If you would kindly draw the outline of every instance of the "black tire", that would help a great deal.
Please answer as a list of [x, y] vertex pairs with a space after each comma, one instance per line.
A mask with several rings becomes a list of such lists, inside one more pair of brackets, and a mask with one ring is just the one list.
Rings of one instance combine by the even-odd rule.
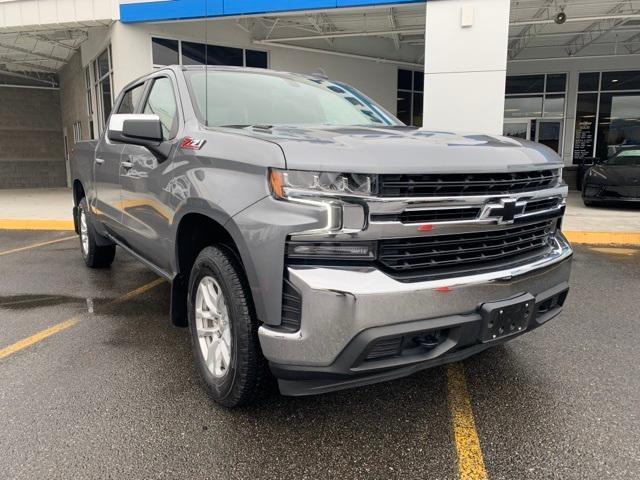
[[589, 207], [594, 206], [594, 203], [591, 201], [584, 198], [583, 197], [583, 202], [585, 206]]
[[[113, 263], [117, 247], [113, 244], [100, 245], [97, 243], [98, 235], [92, 224], [87, 202], [86, 198], [82, 198], [78, 207], [78, 226], [80, 233], [79, 237], [81, 253], [86, 265], [91, 268], [107, 268]], [[86, 224], [86, 233], [87, 237], [86, 248], [83, 239], [83, 225], [82, 220], [84, 216]], [[105, 244], [105, 241], [100, 242]]]
[[[190, 274], [188, 297], [188, 313], [193, 355], [200, 375], [211, 398], [221, 405], [231, 408], [252, 403], [264, 390], [267, 373], [266, 361], [260, 349], [258, 335], [258, 324], [252, 303], [247, 282], [241, 266], [234, 254], [224, 246], [212, 246], [204, 248], [196, 259]], [[204, 277], [211, 277], [217, 282], [224, 296], [230, 326], [231, 350], [229, 365], [222, 377], [216, 377], [209, 369], [199, 342], [195, 315], [197, 290]]]

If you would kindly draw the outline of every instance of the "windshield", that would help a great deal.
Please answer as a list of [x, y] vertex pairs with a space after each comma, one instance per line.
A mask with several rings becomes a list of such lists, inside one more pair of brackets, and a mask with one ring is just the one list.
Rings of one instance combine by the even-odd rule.
[[238, 71], [186, 71], [186, 75], [193, 102], [201, 121], [209, 126], [288, 125], [374, 126], [399, 126], [404, 124], [356, 90], [346, 85], [319, 78], [269, 73]]
[[630, 166], [635, 166], [640, 165], [640, 148], [637, 149], [626, 149], [621, 151], [613, 157], [605, 161], [607, 165]]

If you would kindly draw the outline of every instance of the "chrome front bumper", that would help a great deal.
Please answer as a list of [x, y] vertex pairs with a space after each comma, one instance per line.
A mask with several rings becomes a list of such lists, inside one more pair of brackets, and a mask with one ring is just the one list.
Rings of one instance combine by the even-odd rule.
[[300, 331], [293, 333], [286, 333], [267, 326], [259, 327], [259, 337], [264, 355], [271, 363], [307, 367], [329, 367], [357, 335], [368, 329], [411, 322], [461, 315], [473, 314], [481, 304], [510, 298], [525, 293], [535, 296], [556, 286], [567, 283], [570, 276], [572, 248], [562, 236], [557, 235], [553, 250], [546, 256], [532, 263], [505, 270], [468, 276], [411, 283], [400, 282], [375, 268], [288, 267], [289, 278], [302, 294], [302, 317]]

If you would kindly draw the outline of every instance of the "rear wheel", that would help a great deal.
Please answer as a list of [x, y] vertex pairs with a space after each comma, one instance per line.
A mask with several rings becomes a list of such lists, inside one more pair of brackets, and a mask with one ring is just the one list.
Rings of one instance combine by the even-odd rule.
[[86, 265], [91, 268], [102, 268], [109, 267], [112, 263], [115, 256], [116, 246], [112, 244], [104, 245], [97, 244], [98, 235], [95, 231], [88, 214], [88, 206], [86, 198], [82, 198], [78, 207], [78, 221], [81, 252]]
[[190, 275], [188, 300], [189, 322], [193, 352], [197, 367], [209, 394], [217, 402], [227, 407], [235, 407], [252, 402], [261, 391], [266, 372], [266, 363], [260, 349], [257, 333], [258, 323], [252, 308], [247, 283], [240, 265], [234, 255], [224, 247], [212, 246], [204, 249], [197, 258]]

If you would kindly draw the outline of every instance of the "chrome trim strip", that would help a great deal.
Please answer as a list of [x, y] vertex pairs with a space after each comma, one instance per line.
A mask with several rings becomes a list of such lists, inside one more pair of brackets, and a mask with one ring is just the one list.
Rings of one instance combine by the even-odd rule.
[[[333, 240], [338, 241], [390, 239], [394, 238], [467, 233], [504, 228], [510, 225], [499, 224], [499, 219], [495, 217], [487, 217], [469, 220], [413, 223], [404, 223], [397, 221], [371, 221], [372, 216], [383, 215], [399, 215], [408, 210], [414, 211], [453, 208], [479, 208], [483, 210], [492, 203], [494, 209], [501, 200], [514, 200], [518, 202], [556, 198], [562, 199], [558, 208], [517, 215], [516, 219], [530, 219], [534, 222], [536, 216], [556, 212], [560, 214], [565, 205], [568, 192], [568, 186], [564, 184], [552, 188], [512, 195], [471, 196], [467, 197], [396, 198], [382, 198], [376, 197], [355, 199], [328, 197], [323, 201], [350, 203], [357, 203], [368, 210], [367, 221], [363, 230], [345, 229], [317, 230], [310, 232], [299, 232], [292, 236], [292, 240], [311, 241]], [[425, 223], [433, 226], [433, 230], [428, 232], [418, 232], [416, 227]], [[315, 198], [320, 202], [324, 200]]]

